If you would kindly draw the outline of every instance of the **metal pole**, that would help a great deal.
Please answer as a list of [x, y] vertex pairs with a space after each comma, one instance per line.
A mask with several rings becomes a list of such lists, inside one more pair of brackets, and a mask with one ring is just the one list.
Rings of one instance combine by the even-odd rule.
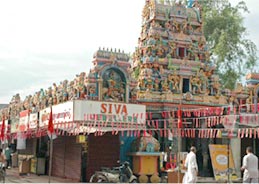
[[52, 165], [52, 161], [53, 147], [53, 143], [52, 134], [51, 132], [49, 147], [49, 171], [48, 175], [49, 173], [49, 178], [48, 183], [51, 183], [51, 179]]
[[181, 144], [180, 146], [181, 141], [180, 141], [181, 127], [178, 132], [178, 160], [177, 158], [178, 162], [178, 170], [177, 177], [178, 181], [177, 179], [178, 183], [182, 183], [180, 181], [180, 156]]
[[[254, 98], [255, 112], [255, 117], [258, 111], [258, 91], [259, 87], [256, 91], [255, 98]], [[256, 139], [253, 139], [253, 148], [255, 155], [256, 153]], [[255, 138], [255, 135], [254, 136]]]
[[228, 180], [228, 184], [230, 181], [230, 175], [229, 171], [230, 163], [230, 144], [229, 146], [230, 142], [230, 140], [231, 139], [227, 138], [228, 142], [227, 147], [228, 161], [227, 164], [228, 162], [228, 168], [227, 166], [228, 170], [227, 168]]
[[[181, 131], [182, 127], [178, 127], [178, 154], [177, 158], [178, 162], [178, 168], [177, 179], [178, 183], [181, 183], [180, 178], [180, 171], [181, 173], [180, 168], [180, 158], [181, 144], [181, 139], [180, 141], [181, 135]], [[182, 99], [181, 99], [180, 98], [180, 107], [177, 108], [181, 108], [182, 103]], [[181, 97], [182, 98], [182, 93], [181, 92]], [[182, 118], [181, 116], [180, 118]], [[180, 121], [182, 121], [181, 119]], [[180, 112], [181, 114], [181, 111]], [[179, 119], [178, 120], [179, 122]]]

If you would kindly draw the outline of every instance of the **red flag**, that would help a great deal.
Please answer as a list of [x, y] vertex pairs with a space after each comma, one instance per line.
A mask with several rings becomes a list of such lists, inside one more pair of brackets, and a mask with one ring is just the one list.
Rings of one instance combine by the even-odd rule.
[[4, 139], [5, 134], [4, 136], [5, 133], [5, 118], [3, 117], [2, 121], [1, 134], [1, 139], [3, 142]]
[[178, 129], [182, 128], [182, 112], [180, 106], [180, 104], [177, 112], [178, 120]]
[[54, 132], [54, 128], [52, 114], [52, 106], [51, 109], [48, 125], [48, 130], [51, 134], [52, 133]]

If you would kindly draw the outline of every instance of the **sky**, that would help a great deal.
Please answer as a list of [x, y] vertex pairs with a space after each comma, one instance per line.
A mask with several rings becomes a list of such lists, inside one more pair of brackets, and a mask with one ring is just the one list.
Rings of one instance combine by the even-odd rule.
[[[73, 80], [77, 74], [84, 72], [88, 73], [92, 65], [92, 61], [93, 55], [98, 48], [115, 48], [123, 50], [127, 53], [133, 53], [137, 44], [141, 29], [141, 13], [146, 0], [40, 0], [0, 0], [0, 87], [0, 104], [9, 103], [13, 95], [19, 92], [22, 100], [28, 95], [32, 95], [41, 88], [46, 89], [54, 83], [58, 83], [66, 79]], [[253, 40], [259, 49], [259, 34], [257, 30], [259, 27], [259, 4], [257, 0], [245, 0], [251, 14], [244, 14], [249, 39]], [[240, 0], [230, 0], [231, 3], [235, 4]]]

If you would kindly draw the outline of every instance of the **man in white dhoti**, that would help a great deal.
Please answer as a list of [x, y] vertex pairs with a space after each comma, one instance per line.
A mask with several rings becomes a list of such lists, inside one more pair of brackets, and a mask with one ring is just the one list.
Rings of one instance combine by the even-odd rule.
[[241, 168], [242, 171], [244, 171], [243, 178], [243, 183], [258, 183], [258, 160], [257, 156], [256, 156], [252, 153], [252, 149], [251, 147], [247, 147], [246, 151], [247, 155], [243, 157], [243, 164]]
[[189, 153], [187, 155], [184, 166], [188, 169], [187, 170], [183, 179], [183, 183], [196, 183], [197, 179], [198, 167], [196, 159], [196, 148], [193, 146], [192, 146]]

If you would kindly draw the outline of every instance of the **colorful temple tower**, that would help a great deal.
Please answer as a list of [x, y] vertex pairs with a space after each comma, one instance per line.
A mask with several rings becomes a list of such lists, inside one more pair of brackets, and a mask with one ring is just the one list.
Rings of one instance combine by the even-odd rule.
[[[171, 114], [166, 118], [164, 112], [176, 112], [180, 108], [186, 111], [190, 108], [193, 110], [208, 107], [221, 107], [229, 103], [230, 94], [223, 92], [219, 79], [219, 77], [216, 73], [215, 68], [216, 68], [210, 60], [210, 53], [203, 32], [203, 27], [201, 7], [197, 0], [192, 4], [188, 4], [188, 6], [180, 1], [179, 2], [147, 0], [142, 13], [142, 27], [141, 34], [138, 40], [138, 45], [133, 56], [133, 69], [135, 77], [138, 82], [137, 87], [137, 101], [142, 104], [145, 104], [148, 112], [152, 112], [153, 116], [147, 121], [159, 121], [159, 128], [169, 128], [173, 129], [177, 128], [177, 119], [174, 118], [177, 113]], [[204, 153], [204, 157], [210, 158], [208, 148], [209, 140], [207, 139], [203, 144], [197, 139], [185, 139], [177, 140], [177, 137], [172, 139], [172, 143], [158, 135], [154, 135], [159, 139], [162, 144], [161, 149], [165, 151], [167, 147], [172, 145], [173, 152], [186, 151], [191, 144], [196, 146]], [[193, 122], [189, 122], [185, 120], [183, 127], [187, 128], [194, 127]], [[205, 176], [209, 167], [207, 159], [203, 162]], [[205, 127], [205, 121], [201, 120], [201, 126]], [[148, 128], [153, 129], [152, 123]], [[191, 112], [189, 117], [193, 116]], [[173, 120], [169, 122], [168, 118]], [[181, 145], [179, 149], [178, 143]]]
[[222, 94], [218, 76], [215, 72], [215, 67], [210, 61], [210, 55], [206, 41], [202, 31], [202, 25], [201, 8], [197, 1], [194, 3], [192, 8], [189, 8], [180, 2], [174, 3], [167, 2], [162, 3], [154, 0], [146, 1], [142, 16], [142, 29], [136, 50], [133, 56], [133, 69], [135, 77], [138, 81], [138, 86], [137, 100], [140, 102], [162, 102], [164, 107], [172, 103], [177, 104], [181, 103], [184, 104], [212, 106], [218, 106], [227, 104], [227, 97]]

